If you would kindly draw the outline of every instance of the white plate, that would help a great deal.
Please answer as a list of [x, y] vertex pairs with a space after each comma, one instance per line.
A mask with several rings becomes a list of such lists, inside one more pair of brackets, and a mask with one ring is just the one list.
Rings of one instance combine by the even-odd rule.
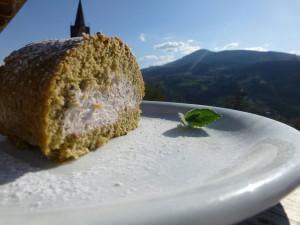
[[[275, 204], [300, 183], [300, 132], [281, 123], [255, 115], [221, 108], [184, 104], [149, 102], [143, 102], [142, 107], [143, 112], [140, 123], [140, 127], [124, 136], [112, 140], [104, 146], [74, 161], [59, 165], [42, 158], [38, 149], [23, 151], [18, 150], [4, 138], [0, 136], [0, 219], [3, 224], [130, 224], [230, 224], [251, 216]], [[195, 107], [200, 108], [211, 108], [223, 115], [221, 119], [202, 129], [184, 130], [178, 124], [177, 112], [185, 112]]]

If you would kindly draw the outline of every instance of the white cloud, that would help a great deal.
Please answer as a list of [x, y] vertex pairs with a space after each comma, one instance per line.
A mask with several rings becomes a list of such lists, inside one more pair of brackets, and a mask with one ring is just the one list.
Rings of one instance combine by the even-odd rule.
[[267, 43], [263, 46], [268, 47], [273, 44], [271, 43]]
[[146, 38], [144, 33], [141, 33], [139, 37], [140, 40], [144, 42], [146, 41]]
[[165, 64], [169, 62], [171, 62], [175, 60], [175, 56], [172, 54], [168, 54], [170, 55], [163, 55], [158, 57], [159, 61], [152, 64], [152, 66], [157, 66]]
[[161, 50], [167, 53], [171, 53], [178, 52], [185, 55], [189, 54], [195, 51], [200, 49], [200, 46], [193, 46], [189, 43], [191, 43], [191, 40], [190, 40], [186, 42], [181, 41], [179, 42], [167, 42], [155, 45], [154, 44], [154, 49], [159, 50]]
[[[258, 51], [265, 52], [270, 50], [266, 48], [272, 44], [273, 43], [267, 43], [265, 44], [263, 45], [265, 46], [251, 47], [243, 48], [243, 50], [247, 50]], [[230, 43], [222, 47], [215, 47], [214, 49], [215, 51], [219, 51], [231, 49], [235, 48], [239, 46], [239, 43], [235, 42], [231, 43]]]
[[261, 46], [257, 46], [259, 47], [254, 47], [244, 48], [244, 50], [259, 51], [264, 52], [269, 51], [269, 50]]
[[168, 40], [173, 39], [173, 35], [169, 35], [167, 36], [166, 36], [162, 39]]
[[138, 59], [140, 62], [142, 61], [147, 64], [152, 61], [153, 62], [154, 60], [154, 63], [152, 63], [152, 66], [157, 66], [165, 64], [171, 62], [175, 60], [180, 56], [189, 54], [195, 51], [200, 49], [200, 46], [195, 45], [193, 40], [189, 40], [185, 42], [183, 41], [175, 42], [169, 41], [162, 43], [154, 45], [153, 49], [164, 52], [166, 54], [158, 56], [153, 54], [151, 55], [146, 55]]
[[194, 43], [194, 40], [189, 40], [185, 42], [184, 41], [174, 42], [169, 41], [162, 43], [154, 45], [154, 49], [157, 50], [162, 51], [167, 54], [159, 56], [151, 55], [142, 57], [138, 60], [150, 59], [155, 60], [157, 61], [152, 64], [152, 66], [157, 66], [165, 64], [172, 61], [176, 60], [177, 57], [181, 55], [186, 55], [200, 49], [200, 46], [194, 45], [191, 44]]
[[235, 48], [240, 45], [238, 44], [240, 43], [234, 42], [232, 43], [230, 43], [222, 47], [215, 47], [214, 50], [217, 51], [229, 50], [230, 49]]
[[200, 47], [198, 46], [192, 46], [189, 45], [185, 46], [181, 49], [182, 53], [186, 55], [196, 51], [200, 49]]
[[292, 50], [292, 51], [287, 52], [290, 54], [297, 54], [297, 51]]
[[155, 55], [147, 55], [138, 59], [140, 60], [138, 61], [147, 60], [156, 60], [159, 58]]
[[238, 44], [240, 43], [235, 42], [234, 43], [230, 43], [226, 45], [222, 48], [222, 50], [226, 50], [234, 48], [240, 45]]
[[148, 60], [155, 60], [157, 61], [153, 63], [152, 66], [157, 66], [162, 65], [175, 60], [175, 56], [173, 54], [169, 54], [167, 55], [163, 55], [159, 56], [153, 55], [147, 55], [143, 57], [139, 58], [139, 61]]
[[154, 45], [154, 49], [161, 50], [168, 52], [177, 52], [181, 42], [165, 42], [165, 43]]

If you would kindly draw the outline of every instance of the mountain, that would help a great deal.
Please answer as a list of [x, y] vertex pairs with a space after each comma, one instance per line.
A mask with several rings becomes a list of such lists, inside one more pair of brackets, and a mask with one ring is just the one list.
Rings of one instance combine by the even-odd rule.
[[267, 116], [294, 126], [300, 129], [300, 103], [299, 99], [300, 93], [300, 57], [296, 55], [277, 52], [269, 52], [247, 51], [243, 50], [231, 51], [214, 52], [206, 50], [199, 50], [176, 61], [160, 66], [148, 68], [141, 70], [146, 84], [146, 95], [144, 99], [182, 102], [231, 108]]
[[205, 69], [234, 67], [253, 64], [261, 62], [276, 61], [283, 61], [300, 60], [299, 56], [292, 54], [277, 52], [264, 52], [244, 50], [229, 50], [217, 52], [213, 52], [208, 50], [201, 49], [179, 59], [175, 61], [166, 64], [162, 66], [150, 67], [142, 70], [143, 76], [146, 76], [154, 74], [168, 73], [172, 73], [179, 70], [182, 71], [186, 71], [195, 72], [200, 69], [201, 70]]

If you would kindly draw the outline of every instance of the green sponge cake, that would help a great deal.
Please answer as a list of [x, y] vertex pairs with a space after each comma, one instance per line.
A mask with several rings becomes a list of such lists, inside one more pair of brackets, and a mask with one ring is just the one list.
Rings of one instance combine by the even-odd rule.
[[61, 161], [74, 159], [102, 145], [113, 137], [123, 135], [137, 127], [141, 113], [139, 106], [144, 95], [144, 82], [136, 60], [129, 47], [119, 39], [107, 37], [100, 33], [91, 36], [85, 35], [81, 38], [75, 38], [59, 40], [51, 40], [33, 43], [13, 52], [4, 60], [5, 64], [0, 67], [0, 134], [5, 136], [19, 144], [26, 143], [39, 146], [46, 157]]

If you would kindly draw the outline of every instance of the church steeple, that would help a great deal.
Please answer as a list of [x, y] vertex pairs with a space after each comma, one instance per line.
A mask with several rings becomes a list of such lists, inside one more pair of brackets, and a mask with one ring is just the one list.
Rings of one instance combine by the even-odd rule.
[[71, 37], [78, 37], [82, 36], [82, 33], [85, 33], [90, 34], [90, 27], [86, 26], [85, 25], [84, 17], [82, 7], [81, 0], [79, 0], [79, 2], [76, 16], [75, 25], [73, 26], [71, 26]]

